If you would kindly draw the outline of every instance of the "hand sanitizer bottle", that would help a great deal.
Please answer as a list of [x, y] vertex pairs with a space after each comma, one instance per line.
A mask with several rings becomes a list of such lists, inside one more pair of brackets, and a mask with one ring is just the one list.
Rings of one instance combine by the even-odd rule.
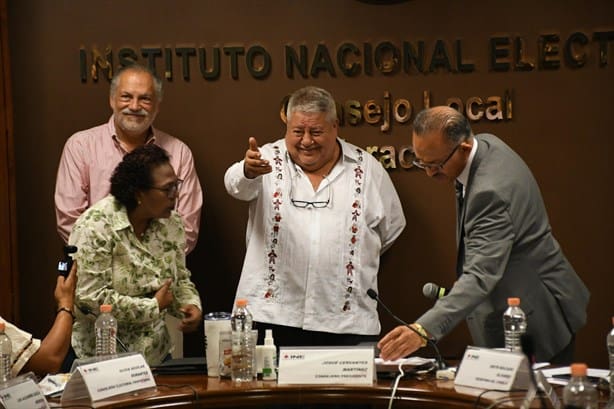
[[265, 334], [264, 344], [263, 351], [263, 359], [262, 380], [276, 380], [277, 378], [276, 368], [277, 364], [277, 350], [274, 344], [273, 334], [271, 329], [266, 329]]

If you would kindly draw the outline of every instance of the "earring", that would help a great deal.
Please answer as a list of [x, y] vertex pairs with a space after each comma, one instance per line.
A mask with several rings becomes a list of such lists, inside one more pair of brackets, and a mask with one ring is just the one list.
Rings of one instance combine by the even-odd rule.
[[140, 206], [142, 202], [141, 201], [140, 199], [139, 201], [138, 199], [137, 204]]

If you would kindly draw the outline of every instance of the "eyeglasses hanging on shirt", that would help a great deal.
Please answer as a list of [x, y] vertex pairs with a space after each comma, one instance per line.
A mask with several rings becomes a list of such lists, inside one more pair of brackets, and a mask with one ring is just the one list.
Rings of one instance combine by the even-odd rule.
[[[289, 163], [290, 175], [290, 190], [289, 195], [291, 204], [298, 208], [307, 208], [311, 207], [316, 208], [324, 208], [328, 207], [332, 200], [331, 181], [328, 177], [328, 174], [323, 176], [320, 186], [324, 183], [326, 184], [327, 196], [327, 200], [317, 201], [309, 201], [295, 198], [294, 192], [295, 190], [295, 186], [299, 179], [303, 177], [308, 178], [306, 174], [301, 170], [297, 166], [292, 159], [286, 150], [286, 159]], [[320, 195], [321, 190], [315, 191], [316, 197]]]
[[[294, 191], [295, 179], [298, 179], [299, 175], [291, 176], [290, 187], [290, 191], [289, 195], [291, 203], [298, 208], [306, 208], [310, 207], [317, 208], [327, 208], [331, 201], [331, 185], [330, 180], [326, 177], [324, 177], [321, 183], [326, 183], [327, 196], [327, 200], [317, 201], [311, 201], [296, 199], [294, 195]], [[320, 194], [319, 190], [316, 194]]]

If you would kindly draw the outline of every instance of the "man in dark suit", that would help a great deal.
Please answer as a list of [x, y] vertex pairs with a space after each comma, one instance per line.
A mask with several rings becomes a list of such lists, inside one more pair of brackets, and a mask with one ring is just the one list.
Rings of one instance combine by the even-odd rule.
[[[448, 107], [435, 107], [423, 111], [417, 115], [413, 125], [412, 143], [416, 158], [414, 165], [424, 170], [428, 176], [443, 182], [457, 184], [457, 239], [458, 245], [457, 280], [447, 296], [440, 299], [412, 325], [421, 333], [438, 340], [453, 329], [462, 319], [466, 319], [475, 345], [486, 347], [504, 347], [504, 340], [502, 317], [509, 297], [519, 297], [527, 319], [527, 332], [534, 339], [536, 358], [540, 361], [565, 364], [572, 362], [576, 331], [585, 324], [589, 292], [564, 255], [558, 243], [553, 236], [541, 194], [532, 173], [522, 159], [508, 146], [496, 136], [488, 134], [473, 135], [468, 121], [460, 112]], [[406, 327], [398, 326], [379, 341], [382, 359], [395, 359], [410, 354], [426, 343], [421, 337]]]

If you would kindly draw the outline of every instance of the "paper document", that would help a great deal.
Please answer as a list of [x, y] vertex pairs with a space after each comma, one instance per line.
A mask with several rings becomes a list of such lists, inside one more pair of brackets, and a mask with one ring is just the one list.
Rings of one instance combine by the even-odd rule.
[[71, 375], [70, 373], [60, 373], [62, 374], [49, 375], [51, 374], [46, 375], [38, 384], [40, 388], [45, 396], [53, 396], [60, 395], [64, 389]]
[[431, 369], [431, 365], [435, 364], [435, 359], [432, 358], [414, 357], [399, 359], [392, 361], [384, 360], [378, 357], [374, 361], [376, 365], [376, 370], [379, 372], [386, 372], [397, 371], [400, 363], [404, 369], [410, 369], [422, 366], [428, 367], [428, 369]]
[[[571, 375], [569, 365], [564, 367], [555, 368], [549, 369], [542, 369], [542, 372], [547, 379], [551, 384], [562, 385], [566, 385]], [[591, 382], [596, 383], [598, 382], [599, 378], [603, 378], [607, 380], [609, 376], [609, 370], [603, 369], [588, 368], [587, 375], [588, 378]]]

